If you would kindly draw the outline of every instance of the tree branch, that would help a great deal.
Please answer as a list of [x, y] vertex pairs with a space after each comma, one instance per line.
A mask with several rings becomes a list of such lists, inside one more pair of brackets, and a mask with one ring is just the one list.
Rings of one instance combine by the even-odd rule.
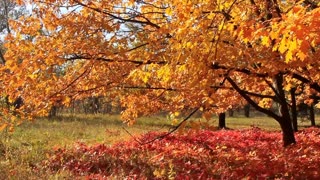
[[49, 99], [59, 94], [64, 91], [70, 87], [77, 81], [82, 77], [88, 72], [88, 69], [87, 69], [77, 77], [70, 83], [64, 88], [59, 91], [55, 93], [50, 96], [49, 95]]
[[181, 121], [178, 125], [174, 127], [166, 133], [155, 138], [151, 140], [144, 142], [139, 141], [141, 140], [134, 139], [141, 145], [143, 145], [151, 143], [157, 140], [160, 140], [168, 136], [173, 133], [181, 127], [186, 121], [190, 119], [190, 117], [191, 117], [201, 108], [197, 107], [199, 108], [194, 109], [186, 118]]
[[257, 77], [267, 77], [269, 76], [268, 73], [255, 73], [249, 70], [250, 69], [242, 68], [237, 68], [229, 67], [221, 65], [218, 63], [213, 63], [211, 66], [212, 69], [219, 69], [233, 71], [239, 72], [249, 75], [255, 75]]
[[116, 60], [107, 58], [99, 57], [90, 57], [83, 55], [76, 55], [76, 54], [70, 57], [64, 58], [62, 59], [69, 60], [81, 60], [79, 59], [88, 60], [94, 60], [108, 62], [120, 62], [131, 63], [140, 65], [147, 64], [165, 64], [168, 62], [164, 61], [150, 61], [152, 60], [145, 61], [129, 60]]
[[[79, 0], [75, 0], [76, 3], [84, 7], [88, 8], [92, 10], [109, 16], [115, 19], [126, 22], [129, 22], [141, 24], [149, 25], [158, 29], [160, 28], [160, 26], [151, 22], [151, 21], [147, 19], [146, 21], [141, 21], [133, 19], [126, 19], [119, 16], [117, 16], [103, 10], [93, 7], [92, 7], [88, 5], [78, 1]], [[146, 19], [145, 17], [144, 19]]]
[[279, 5], [277, 0], [273, 0], [274, 7], [276, 11], [279, 18], [281, 18], [281, 13], [282, 13]]
[[318, 83], [314, 82], [312, 82], [308, 79], [296, 73], [293, 73], [292, 76], [292, 78], [296, 79], [306, 84], [309, 84], [310, 87], [315, 90], [319, 92], [320, 92], [320, 85]]
[[265, 95], [252, 92], [248, 91], [242, 90], [242, 92], [250, 96], [252, 96], [262, 98], [268, 98], [274, 100], [276, 100], [276, 97], [271, 95]]
[[280, 95], [276, 89], [272, 84], [273, 83], [269, 82], [265, 77], [264, 80], [273, 91], [275, 94], [276, 95], [274, 100], [278, 102], [280, 101], [280, 97], [279, 99]]
[[159, 90], [174, 91], [178, 91], [178, 89], [173, 88], [157, 87], [140, 86], [117, 86], [118, 88], [133, 89], [139, 89], [154, 90]]
[[280, 121], [281, 117], [272, 112], [272, 111], [261, 107], [255, 102], [242, 90], [240, 88], [230, 77], [226, 77], [226, 78], [228, 81], [237, 92], [250, 104], [256, 109], [261, 112], [266, 114], [267, 115], [268, 115], [275, 119], [275, 120]]

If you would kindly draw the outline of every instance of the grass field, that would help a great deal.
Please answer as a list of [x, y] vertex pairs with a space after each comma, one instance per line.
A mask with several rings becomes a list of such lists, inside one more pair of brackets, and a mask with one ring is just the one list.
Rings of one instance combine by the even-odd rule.
[[[4, 131], [0, 133], [0, 179], [24, 179], [28, 176], [28, 179], [58, 179], [70, 176], [64, 172], [54, 175], [47, 172], [32, 170], [39, 168], [40, 164], [54, 148], [65, 147], [71, 147], [77, 142], [82, 142], [88, 144], [94, 144], [99, 143], [112, 144], [119, 141], [128, 140], [132, 135], [136, 135], [146, 133], [150, 131], [167, 131], [170, 127], [172, 122], [163, 117], [148, 117], [139, 119], [135, 125], [129, 127], [123, 123], [117, 115], [65, 115], [55, 119], [39, 119], [33, 122], [27, 122], [17, 127], [13, 133], [9, 133]], [[227, 126], [232, 129], [247, 128], [254, 126], [269, 130], [279, 130], [279, 126], [276, 121], [267, 117], [253, 117], [249, 118], [239, 117], [227, 117]], [[217, 117], [212, 120], [213, 125], [217, 125]], [[306, 126], [310, 123], [305, 122], [300, 125]], [[318, 118], [317, 124], [320, 123]]]

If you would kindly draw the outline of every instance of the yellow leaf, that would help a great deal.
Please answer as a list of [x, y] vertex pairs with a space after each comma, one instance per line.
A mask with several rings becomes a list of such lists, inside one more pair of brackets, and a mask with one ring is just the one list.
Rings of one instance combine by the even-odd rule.
[[143, 74], [145, 75], [142, 77], [142, 81], [145, 83], [147, 83], [151, 75], [151, 73], [147, 72]]
[[178, 124], [178, 119], [173, 119], [171, 123], [171, 125], [175, 126], [176, 125]]
[[292, 85], [290, 84], [288, 84], [284, 86], [284, 90], [286, 91], [290, 91], [292, 87]]
[[289, 49], [288, 47], [289, 51], [293, 51], [297, 49], [297, 41], [295, 38], [293, 41], [292, 40], [290, 44], [289, 42]]
[[157, 178], [162, 178], [165, 174], [165, 169], [161, 169], [160, 171], [160, 169], [156, 169], [153, 173]]
[[270, 41], [268, 36], [263, 36], [261, 40], [262, 45], [269, 46], [270, 45]]
[[274, 32], [275, 31], [271, 31], [270, 34], [271, 39], [277, 39], [279, 37], [278, 33]]
[[280, 53], [284, 53], [287, 49], [286, 43], [288, 43], [284, 41], [286, 40], [282, 40], [280, 43], [279, 48], [278, 49]]
[[184, 72], [187, 68], [185, 64], [180, 66], [179, 65], [179, 69], [178, 67], [179, 72]]
[[292, 60], [292, 56], [293, 58], [292, 53], [293, 52], [289, 51], [286, 53], [285, 60], [286, 64], [287, 63], [291, 60]]
[[171, 76], [170, 69], [168, 66], [164, 66], [162, 67], [161, 67], [157, 73], [157, 76], [160, 80], [161, 78], [164, 82], [168, 82], [170, 79], [170, 74]]
[[187, 48], [191, 48], [192, 47], [192, 43], [191, 42], [187, 42], [186, 45]]
[[165, 12], [167, 15], [172, 16], [172, 9], [171, 8], [167, 8]]
[[63, 104], [65, 105], [69, 105], [71, 101], [71, 98], [69, 97], [64, 97]]

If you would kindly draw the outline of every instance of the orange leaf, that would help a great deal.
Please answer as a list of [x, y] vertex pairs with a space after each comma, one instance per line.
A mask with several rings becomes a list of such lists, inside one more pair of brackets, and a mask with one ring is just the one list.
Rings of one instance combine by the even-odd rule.
[[8, 125], [6, 122], [4, 125], [3, 123], [0, 127], [0, 131], [3, 131]]

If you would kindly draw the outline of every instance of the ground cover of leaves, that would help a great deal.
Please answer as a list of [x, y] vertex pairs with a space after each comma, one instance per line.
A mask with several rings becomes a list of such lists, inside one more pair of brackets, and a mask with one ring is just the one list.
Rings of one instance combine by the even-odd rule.
[[[282, 136], [281, 132], [271, 132], [262, 130], [257, 128], [242, 130], [227, 130], [211, 131], [205, 130], [197, 131], [191, 130], [182, 134], [172, 134], [161, 140], [157, 140], [152, 143], [141, 145], [136, 141], [132, 140], [118, 143], [110, 146], [102, 144], [90, 146], [81, 143], [77, 144], [71, 149], [58, 148], [44, 163], [44, 167], [53, 172], [57, 172], [62, 170], [66, 170], [77, 176], [81, 176], [93, 179], [123, 178], [132, 179], [239, 179], [243, 178], [252, 179], [320, 179], [320, 129], [316, 128], [307, 128], [296, 133], [297, 144], [284, 148], [282, 146]], [[139, 137], [139, 140], [144, 142], [158, 137], [162, 133], [152, 132]]]

